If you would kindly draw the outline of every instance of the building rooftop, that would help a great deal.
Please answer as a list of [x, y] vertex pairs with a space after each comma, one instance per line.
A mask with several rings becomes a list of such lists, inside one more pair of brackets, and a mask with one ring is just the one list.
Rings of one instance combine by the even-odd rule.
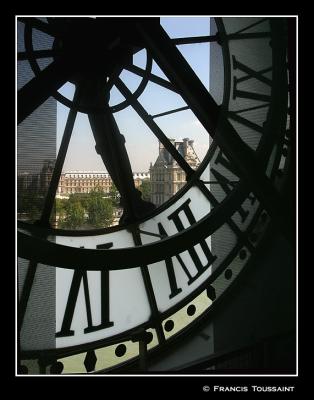
[[[63, 175], [70, 174], [80, 174], [84, 175], [89, 174], [94, 174], [109, 175], [109, 173], [105, 171], [78, 171], [74, 170], [72, 171], [63, 171], [62, 173]], [[136, 171], [131, 173], [134, 175], [145, 175], [149, 174], [149, 171]]]

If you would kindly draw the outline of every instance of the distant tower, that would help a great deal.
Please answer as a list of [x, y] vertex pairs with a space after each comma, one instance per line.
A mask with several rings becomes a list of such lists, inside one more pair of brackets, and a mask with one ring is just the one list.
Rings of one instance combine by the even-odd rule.
[[[186, 182], [186, 174], [160, 142], [159, 144], [159, 154], [154, 164], [150, 166], [151, 194], [151, 201], [158, 207], [169, 199], [183, 187]], [[188, 138], [184, 138], [183, 140], [170, 139], [171, 142], [192, 168], [195, 169], [199, 166], [200, 161], [193, 147], [194, 141]]]

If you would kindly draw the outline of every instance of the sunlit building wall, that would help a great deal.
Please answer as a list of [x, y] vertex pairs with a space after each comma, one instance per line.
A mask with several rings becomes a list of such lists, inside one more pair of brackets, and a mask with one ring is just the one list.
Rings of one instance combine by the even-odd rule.
[[[184, 186], [186, 182], [186, 174], [160, 142], [159, 145], [159, 154], [154, 164], [150, 166], [151, 188], [151, 201], [157, 206], [159, 206], [168, 200]], [[178, 151], [192, 168], [195, 169], [199, 166], [200, 161], [193, 147], [193, 141], [188, 138], [184, 138], [183, 140], [170, 139], [172, 143]]]
[[[109, 174], [104, 172], [90, 171], [69, 171], [61, 174], [61, 175], [57, 191], [57, 197], [67, 196], [71, 194], [78, 193], [89, 193], [94, 190], [102, 190], [105, 194], [109, 194], [112, 188], [113, 182]], [[133, 177], [136, 187], [140, 187], [142, 180], [150, 178], [150, 172], [134, 172]]]

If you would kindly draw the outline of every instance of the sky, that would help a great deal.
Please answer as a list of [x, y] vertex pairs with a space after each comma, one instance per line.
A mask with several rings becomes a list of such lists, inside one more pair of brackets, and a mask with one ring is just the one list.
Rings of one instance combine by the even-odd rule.
[[[114, 114], [118, 126], [126, 141], [126, 146], [133, 172], [148, 171], [151, 162], [155, 162], [158, 155], [158, 140], [132, 107], [129, 106], [123, 110]], [[63, 171], [105, 171], [105, 167], [100, 156], [95, 152], [95, 142], [86, 114], [78, 113], [72, 135], [64, 165]], [[181, 139], [187, 137], [194, 140], [194, 148], [201, 161], [206, 153], [209, 143], [209, 136], [202, 126], [190, 110], [183, 111], [154, 119], [157, 124], [168, 138]], [[151, 82], [149, 82], [143, 93], [138, 99], [147, 112], [152, 115], [178, 108], [186, 105], [182, 98], [177, 94]], [[209, 17], [161, 17], [161, 24], [171, 38], [209, 35]], [[191, 44], [177, 46], [207, 89], [209, 88], [209, 43]], [[68, 108], [58, 102], [57, 109], [57, 148], [59, 147], [68, 114]], [[142, 79], [129, 71], [123, 71], [120, 77], [131, 91], [135, 91]], [[139, 67], [145, 68], [146, 60], [146, 50], [142, 50], [134, 55], [133, 63]], [[115, 87], [110, 92], [110, 105], [114, 105], [125, 99]], [[58, 91], [71, 100], [74, 93], [74, 85], [68, 83]], [[152, 73], [167, 79], [154, 61], [152, 69]]]

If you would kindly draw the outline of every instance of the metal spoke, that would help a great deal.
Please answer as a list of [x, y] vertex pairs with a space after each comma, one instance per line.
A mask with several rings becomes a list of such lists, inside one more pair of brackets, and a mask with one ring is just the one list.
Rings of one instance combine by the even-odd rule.
[[184, 158], [175, 148], [170, 141], [155, 122], [151, 116], [150, 116], [139, 102], [139, 101], [132, 96], [132, 94], [123, 82], [119, 78], [115, 84], [118, 89], [122, 94], [128, 101], [139, 115], [152, 131], [164, 146], [169, 153], [170, 153], [187, 175], [187, 181], [193, 175], [195, 171], [189, 165]]
[[34, 28], [51, 36], [55, 37], [60, 36], [60, 32], [57, 28], [56, 30], [52, 25], [33, 17], [19, 17], [18, 20], [19, 21]]
[[[170, 39], [176, 45], [192, 44], [205, 43], [216, 42], [220, 44], [220, 39], [221, 41], [219, 34], [217, 33], [218, 34], [207, 36], [187, 37]], [[239, 31], [239, 32], [228, 34], [224, 37], [227, 40], [232, 40], [261, 38], [270, 37], [270, 32], [263, 32], [243, 33], [239, 33], [243, 31]]]
[[252, 39], [263, 38], [270, 37], [271, 36], [270, 32], [255, 32], [253, 33], [235, 33], [226, 35], [226, 39], [229, 40], [235, 40]]
[[30, 261], [24, 283], [18, 307], [19, 307], [19, 313], [18, 317], [19, 321], [19, 328], [21, 329], [25, 315], [26, 310], [27, 306], [34, 280], [37, 268], [38, 263], [35, 261]]
[[189, 109], [191, 108], [189, 106], [185, 106], [185, 107], [178, 108], [176, 109], [161, 113], [150, 116], [153, 118], [156, 118], [167, 115], [174, 113], [175, 113]]
[[[53, 207], [54, 202], [60, 178], [65, 159], [67, 152], [75, 121], [78, 112], [72, 109], [69, 112], [58, 154], [48, 190], [45, 201], [40, 221], [40, 225], [49, 225], [49, 221]], [[74, 101], [78, 101], [79, 97], [79, 90], [77, 87], [74, 97]]]
[[149, 80], [163, 87], [172, 91], [177, 92], [177, 90], [173, 85], [173, 84], [166, 80], [156, 75], [151, 73], [147, 73], [146, 70], [145, 70], [134, 65], [130, 65], [125, 67], [125, 69], [139, 76], [143, 77], [147, 76]]
[[217, 33], [216, 35], [188, 37], [176, 38], [172, 38], [171, 40], [175, 45], [190, 44], [205, 43], [210, 42], [214, 42], [219, 40], [219, 37]]
[[[147, 296], [152, 314], [151, 321], [155, 328], [159, 343], [165, 342], [165, 337], [160, 319], [160, 317], [156, 300], [151, 280], [149, 272], [147, 265], [144, 265], [140, 267], [142, 275]], [[141, 238], [137, 226], [132, 231], [133, 240], [136, 246], [141, 246], [142, 244]]]
[[50, 49], [48, 50], [40, 50], [32, 51], [31, 54], [28, 52], [27, 51], [23, 52], [18, 52], [17, 56], [17, 60], [20, 61], [24, 60], [28, 60], [30, 56], [31, 56], [37, 59], [42, 58], [50, 58], [55, 56], [58, 54], [56, 50]]
[[21, 122], [45, 101], [56, 91], [67, 82], [69, 78], [74, 71], [70, 69], [69, 63], [62, 59], [54, 61], [37, 76], [35, 77], [21, 88], [18, 93], [17, 104], [17, 124]]
[[110, 92], [115, 84], [115, 80], [116, 80], [123, 70], [123, 68], [119, 67], [114, 70], [114, 71], [110, 76], [107, 82], [105, 83], [104, 88], [104, 92], [105, 96], [109, 96], [110, 99]]

